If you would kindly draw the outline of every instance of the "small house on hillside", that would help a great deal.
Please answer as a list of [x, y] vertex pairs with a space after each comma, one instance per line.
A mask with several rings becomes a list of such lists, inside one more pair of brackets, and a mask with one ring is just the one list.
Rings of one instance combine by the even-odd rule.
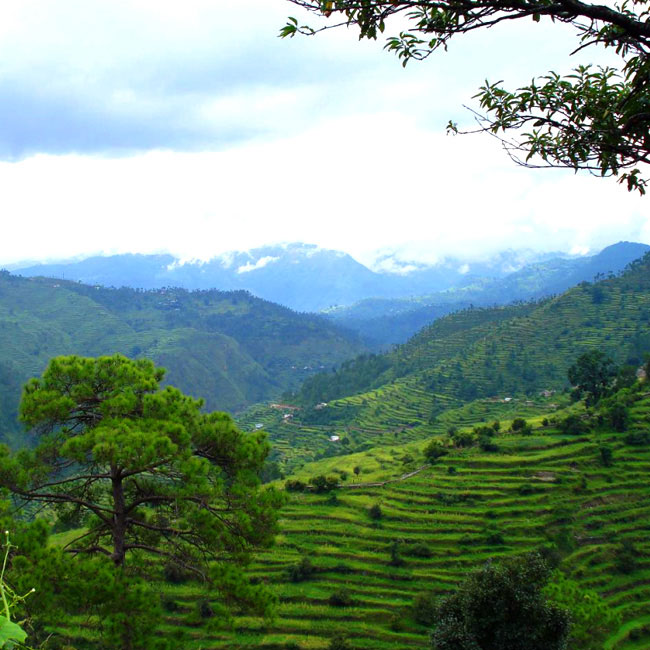
[[340, 436], [336, 435], [331, 435], [329, 438], [331, 442], [337, 442], [340, 440]]

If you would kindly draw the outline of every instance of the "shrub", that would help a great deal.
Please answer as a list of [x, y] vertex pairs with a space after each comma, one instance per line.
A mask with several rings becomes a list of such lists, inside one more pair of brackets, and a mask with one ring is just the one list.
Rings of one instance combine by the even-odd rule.
[[315, 492], [319, 493], [328, 492], [338, 487], [339, 483], [339, 479], [337, 477], [333, 476], [318, 475], [309, 479], [309, 485], [313, 488]]
[[423, 543], [416, 543], [408, 547], [408, 554], [414, 557], [426, 558], [430, 558], [432, 556], [432, 552], [430, 548], [427, 544]]
[[456, 447], [464, 448], [469, 447], [473, 445], [475, 441], [474, 435], [470, 432], [458, 432], [453, 435], [452, 440]]
[[474, 427], [473, 432], [477, 437], [486, 437], [490, 438], [496, 434], [495, 430], [491, 426], [487, 426], [483, 425], [483, 426]]
[[174, 562], [169, 561], [165, 563], [163, 570], [163, 575], [166, 582], [173, 584], [182, 584], [188, 581], [192, 577], [189, 571], [188, 571]]
[[368, 514], [370, 518], [374, 520], [378, 520], [382, 518], [383, 513], [381, 508], [379, 504], [373, 504], [368, 510]]
[[307, 485], [303, 481], [297, 480], [287, 480], [285, 483], [285, 490], [291, 492], [302, 492], [306, 489]]
[[400, 546], [399, 541], [395, 540], [391, 543], [390, 552], [390, 558], [389, 565], [395, 567], [399, 567], [404, 565], [405, 563], [404, 559], [400, 556]]
[[566, 435], [581, 435], [589, 432], [590, 428], [587, 422], [577, 414], [572, 414], [563, 419], [559, 423], [559, 428], [562, 433]]
[[634, 446], [640, 446], [650, 444], [650, 433], [643, 431], [642, 431], [628, 433], [625, 437], [624, 440], [626, 444]]
[[503, 545], [505, 542], [503, 534], [497, 527], [493, 525], [486, 528], [484, 532], [485, 536], [485, 540], [486, 544], [491, 546], [498, 545]]
[[413, 617], [416, 622], [425, 626], [431, 626], [436, 622], [437, 616], [437, 600], [435, 594], [432, 592], [421, 592], [416, 595], [413, 602]]
[[164, 595], [161, 599], [161, 604], [163, 609], [167, 612], [172, 613], [178, 611], [179, 607], [178, 602], [168, 595]]
[[511, 431], [516, 432], [524, 430], [526, 428], [527, 424], [526, 420], [522, 418], [516, 418], [512, 421], [511, 426]]
[[389, 622], [389, 628], [394, 632], [403, 632], [406, 628], [404, 618], [400, 613], [395, 613], [390, 616]]
[[426, 459], [431, 463], [432, 463], [439, 458], [444, 456], [448, 454], [448, 452], [440, 441], [436, 439], [430, 441], [428, 445], [424, 448], [423, 452]]
[[454, 593], [441, 601], [438, 607], [437, 623], [432, 635], [432, 647], [443, 649], [472, 648], [486, 650], [520, 649], [531, 650], [560, 650], [565, 648], [571, 620], [567, 611], [548, 602], [542, 591], [551, 576], [551, 571], [538, 554], [530, 554], [522, 557], [508, 559], [500, 563], [488, 562], [481, 569], [470, 574]]
[[215, 614], [214, 610], [209, 600], [206, 599], [202, 599], [197, 602], [197, 607], [199, 615], [202, 619], [207, 619], [212, 618]]
[[337, 633], [331, 638], [328, 646], [328, 650], [352, 650], [352, 649], [347, 639], [347, 637], [342, 634]]
[[289, 567], [288, 572], [288, 576], [291, 582], [301, 582], [310, 578], [314, 574], [316, 570], [310, 559], [307, 557], [303, 557], [299, 562]]
[[599, 446], [600, 458], [602, 464], [606, 467], [610, 467], [613, 462], [613, 455], [611, 447], [605, 445]]
[[624, 405], [620, 403], [615, 403], [608, 411], [607, 415], [609, 422], [616, 432], [622, 432], [626, 431], [629, 425], [630, 417], [629, 409]]
[[352, 606], [354, 602], [349, 591], [346, 589], [339, 589], [331, 594], [328, 600], [329, 606], [340, 607], [345, 607]]
[[479, 440], [479, 445], [482, 451], [489, 452], [496, 452], [500, 449], [497, 444], [493, 442], [491, 438], [487, 436], [481, 436]]
[[614, 552], [615, 566], [616, 570], [620, 573], [628, 574], [633, 572], [637, 569], [638, 563], [638, 559], [640, 555], [639, 551], [631, 540], [625, 540], [615, 548]]

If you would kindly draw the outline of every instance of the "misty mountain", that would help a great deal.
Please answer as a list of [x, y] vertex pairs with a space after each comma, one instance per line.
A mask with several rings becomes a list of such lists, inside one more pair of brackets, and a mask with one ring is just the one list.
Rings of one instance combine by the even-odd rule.
[[518, 301], [529, 301], [560, 293], [583, 282], [590, 282], [597, 278], [619, 273], [629, 264], [650, 250], [650, 246], [638, 243], [620, 242], [604, 249], [596, 255], [576, 258], [553, 257], [531, 264], [498, 278], [476, 278], [464, 285], [439, 292], [407, 299], [367, 299], [353, 305], [330, 310], [327, 315], [341, 325], [358, 332], [371, 344], [377, 347], [404, 342], [424, 326], [445, 315], [470, 306], [492, 306], [503, 305]]
[[[381, 343], [402, 341], [436, 317], [470, 304], [489, 305], [534, 298], [560, 292], [600, 273], [617, 272], [650, 248], [646, 245], [623, 242], [609, 247], [597, 255], [589, 257], [568, 257], [558, 253], [537, 254], [531, 251], [504, 251], [482, 260], [466, 260], [448, 257], [430, 265], [401, 259], [396, 252], [379, 257], [371, 270], [346, 253], [301, 243], [260, 247], [249, 251], [227, 252], [208, 261], [182, 261], [170, 255], [127, 254], [26, 266], [14, 265], [14, 272], [24, 276], [53, 277], [95, 285], [149, 289], [176, 287], [188, 289], [246, 290], [258, 297], [301, 311], [330, 311], [331, 317]], [[378, 318], [383, 321], [372, 326], [363, 322]], [[363, 300], [372, 299], [370, 308]]]
[[401, 260], [397, 254], [385, 254], [377, 259], [373, 271], [345, 253], [307, 244], [293, 243], [222, 254], [206, 262], [180, 260], [170, 255], [152, 255], [130, 254], [92, 257], [81, 260], [71, 260], [55, 263], [13, 265], [12, 271], [26, 277], [37, 276], [52, 277], [105, 286], [153, 289], [173, 286], [189, 289], [247, 290], [259, 297], [302, 311], [318, 311], [340, 305], [350, 305], [367, 298], [399, 299], [468, 286], [483, 278], [497, 279], [504, 277], [533, 260], [545, 259], [548, 255], [535, 254], [528, 251], [505, 251], [485, 260], [477, 261], [446, 258], [433, 265]]

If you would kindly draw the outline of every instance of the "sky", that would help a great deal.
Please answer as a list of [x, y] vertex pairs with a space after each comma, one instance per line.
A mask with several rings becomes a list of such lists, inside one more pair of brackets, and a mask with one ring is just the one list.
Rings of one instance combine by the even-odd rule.
[[0, 264], [128, 252], [169, 252], [184, 259], [207, 259], [224, 252], [283, 242], [301, 241], [348, 252], [365, 264], [391, 252], [406, 260], [432, 262], [446, 255], [481, 257], [510, 247], [586, 253], [623, 239], [650, 243], [650, 199], [631, 195], [614, 181], [561, 170], [531, 170], [515, 166], [490, 136], [447, 136], [444, 128], [450, 119], [471, 127], [472, 97], [486, 78], [515, 87], [551, 69], [563, 72], [602, 55], [588, 51], [569, 57], [577, 42], [569, 27], [520, 22], [460, 37], [444, 52], [403, 69], [395, 57], [383, 50], [383, 42], [360, 42], [353, 30], [332, 30], [313, 37], [282, 40], [276, 36], [290, 14], [308, 22], [309, 18], [285, 0], [23, 0], [0, 5]]

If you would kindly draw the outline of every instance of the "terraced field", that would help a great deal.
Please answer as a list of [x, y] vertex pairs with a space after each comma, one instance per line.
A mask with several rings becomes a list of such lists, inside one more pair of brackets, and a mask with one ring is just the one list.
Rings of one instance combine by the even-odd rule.
[[[625, 434], [605, 431], [580, 437], [562, 435], [556, 428], [537, 426], [529, 437], [505, 433], [497, 437], [500, 452], [486, 453], [474, 448], [458, 450], [402, 481], [398, 478], [423, 466], [422, 441], [384, 447], [307, 464], [298, 473], [298, 479], [324, 473], [344, 477], [341, 488], [329, 494], [293, 493], [283, 515], [282, 532], [275, 548], [259, 556], [251, 572], [252, 579], [267, 582], [279, 599], [278, 616], [273, 622], [239, 616], [230, 630], [215, 630], [201, 625], [187, 630], [190, 637], [183, 645], [189, 648], [326, 648], [335, 632], [345, 632], [354, 648], [396, 649], [427, 646], [428, 629], [414, 622], [411, 607], [415, 595], [429, 590], [441, 595], [453, 589], [471, 569], [493, 558], [547, 546], [560, 550], [562, 570], [586, 588], [593, 589], [621, 615], [621, 625], [608, 640], [605, 650], [650, 648], [650, 490], [647, 479], [650, 468], [650, 448], [625, 444]], [[197, 588], [181, 585], [167, 591], [178, 609], [167, 616], [170, 632], [195, 610], [201, 595]], [[644, 396], [633, 406], [633, 432], [650, 430], [650, 394]], [[618, 559], [623, 542], [630, 542], [636, 553], [631, 566], [623, 570]], [[292, 582], [288, 572], [306, 558], [311, 562], [314, 572]], [[605, 467], [598, 446], [605, 443], [613, 448], [613, 465]], [[382, 515], [372, 519], [368, 509], [378, 504]], [[367, 485], [391, 479], [398, 479], [383, 485]]]
[[[624, 275], [592, 284], [585, 283], [559, 296], [537, 304], [519, 305], [502, 308], [468, 310], [440, 319], [386, 356], [382, 365], [387, 367], [378, 377], [364, 371], [364, 359], [343, 367], [338, 374], [317, 376], [307, 381], [295, 399], [304, 406], [347, 396], [354, 392], [366, 396], [366, 409], [377, 408], [372, 399], [373, 391], [379, 389], [403, 390], [403, 402], [413, 406], [412, 394], [427, 394], [430, 398], [428, 406], [418, 408], [423, 418], [438, 414], [445, 408], [476, 399], [512, 395], [534, 395], [545, 389], [561, 390], [567, 386], [567, 370], [580, 354], [595, 347], [603, 350], [619, 363], [639, 362], [650, 347], [650, 256], [639, 262]], [[345, 392], [336, 395], [337, 387], [346, 388]]]
[[[464, 404], [442, 395], [435, 395], [419, 389], [412, 378], [404, 378], [370, 392], [330, 402], [326, 408], [333, 414], [331, 424], [305, 424], [300, 421], [301, 412], [282, 409], [266, 404], [255, 405], [237, 418], [239, 425], [246, 430], [252, 430], [261, 424], [269, 436], [272, 446], [272, 460], [279, 461], [287, 474], [298, 471], [306, 462], [343, 455], [372, 448], [376, 446], [403, 444], [424, 440], [434, 435], [446, 433], [450, 427], [470, 427], [479, 422], [491, 422], [495, 420], [510, 420], [517, 416], [542, 419], [568, 403], [567, 394], [554, 394], [549, 397], [513, 398], [507, 402], [502, 399], [480, 399]], [[434, 401], [445, 409], [431, 418], [430, 414]], [[334, 443], [329, 438], [334, 435], [341, 439]], [[288, 413], [294, 417], [284, 419]]]

